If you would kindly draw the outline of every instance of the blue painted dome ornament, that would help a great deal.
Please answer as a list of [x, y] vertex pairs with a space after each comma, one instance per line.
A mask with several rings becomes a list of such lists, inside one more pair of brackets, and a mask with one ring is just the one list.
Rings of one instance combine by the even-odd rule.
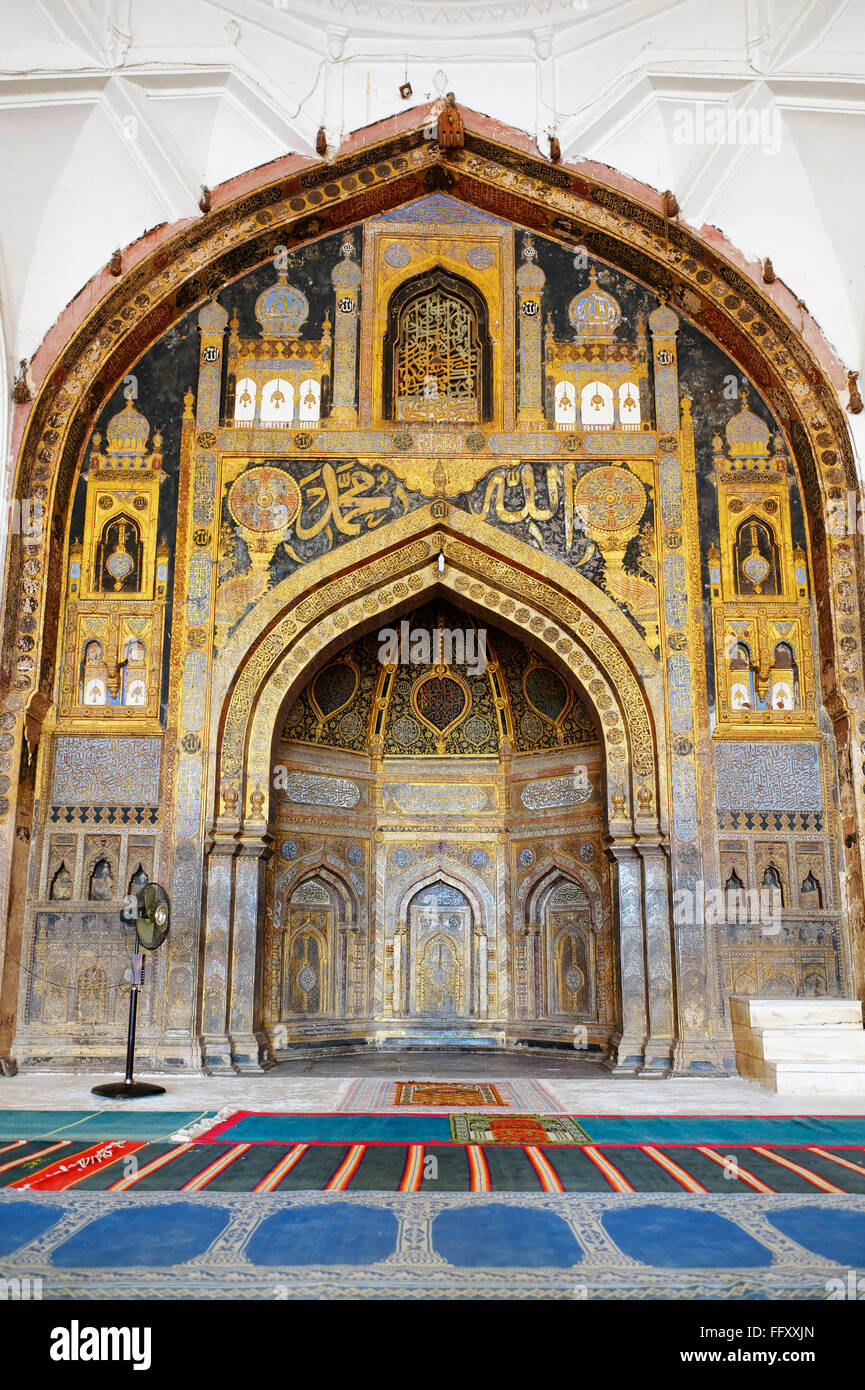
[[279, 271], [277, 285], [271, 286], [259, 295], [255, 304], [255, 315], [262, 329], [263, 337], [297, 338], [309, 314], [309, 302], [301, 291], [287, 283], [287, 271]]
[[331, 270], [331, 280], [335, 290], [357, 291], [360, 285], [362, 277], [361, 268], [355, 259], [355, 245], [351, 237], [347, 237], [341, 247], [341, 258]]
[[589, 287], [571, 300], [568, 311], [570, 321], [579, 340], [612, 340], [621, 318], [621, 310], [618, 302], [613, 296], [598, 285], [596, 271], [591, 267]]

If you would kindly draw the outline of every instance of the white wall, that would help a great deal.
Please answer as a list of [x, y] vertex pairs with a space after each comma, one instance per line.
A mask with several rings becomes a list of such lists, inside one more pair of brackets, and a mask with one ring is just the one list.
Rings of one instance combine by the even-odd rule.
[[[677, 195], [685, 221], [716, 226], [749, 256], [771, 256], [776, 272], [800, 296], [847, 367], [859, 368], [865, 332], [865, 259], [861, 251], [865, 201], [865, 0], [413, 0], [391, 5], [384, 0], [0, 0], [0, 310], [9, 380], [22, 357], [30, 357], [61, 309], [114, 252], [158, 223], [196, 214], [201, 184], [212, 185], [291, 150], [311, 152], [319, 125], [338, 136], [450, 89], [462, 103], [541, 137], [555, 129], [565, 158], [590, 157]], [[406, 74], [415, 92], [406, 104], [397, 91]], [[850, 421], [865, 441], [865, 414]], [[715, 133], [722, 112], [724, 139], [710, 144]]]

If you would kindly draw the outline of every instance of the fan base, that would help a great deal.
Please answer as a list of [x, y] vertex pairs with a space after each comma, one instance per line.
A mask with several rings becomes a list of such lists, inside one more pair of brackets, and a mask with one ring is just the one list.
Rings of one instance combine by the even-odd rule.
[[165, 1088], [153, 1084], [137, 1081], [119, 1081], [121, 1082], [110, 1083], [92, 1088], [91, 1094], [114, 1099], [127, 1098], [137, 1098], [165, 1094]]

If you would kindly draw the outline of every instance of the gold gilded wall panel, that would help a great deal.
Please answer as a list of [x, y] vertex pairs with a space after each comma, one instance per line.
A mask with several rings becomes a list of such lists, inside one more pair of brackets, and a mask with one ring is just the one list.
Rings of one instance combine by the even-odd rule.
[[[596, 716], [603, 741], [604, 797], [584, 808], [589, 816], [602, 815], [613, 840], [635, 835], [641, 842], [641, 868], [620, 843], [619, 884], [639, 878], [646, 919], [656, 910], [658, 857], [649, 855], [651, 836], [660, 850], [670, 827], [670, 809], [685, 805], [691, 784], [699, 811], [700, 836], [680, 836], [674, 817], [672, 851], [674, 874], [712, 885], [724, 860], [712, 829], [712, 786], [707, 703], [699, 672], [690, 696], [694, 731], [693, 784], [684, 773], [689, 736], [675, 729], [670, 721], [668, 651], [685, 655], [668, 640], [684, 638], [693, 671], [702, 633], [693, 614], [684, 625], [666, 621], [665, 604], [676, 599], [676, 576], [668, 580], [665, 565], [678, 551], [685, 560], [685, 584], [692, 597], [697, 593], [699, 557], [686, 538], [696, 510], [686, 427], [680, 442], [678, 389], [660, 391], [657, 370], [652, 390], [638, 332], [614, 362], [610, 353], [573, 352], [559, 331], [549, 338], [553, 389], [576, 375], [574, 365], [598, 364], [597, 379], [616, 394], [632, 368], [640, 406], [640, 430], [630, 433], [648, 446], [643, 458], [624, 449], [625, 424], [603, 452], [604, 432], [556, 429], [529, 368], [535, 341], [532, 325], [515, 318], [529, 305], [528, 321], [554, 289], [538, 243], [519, 243], [525, 271], [518, 282], [514, 272], [513, 222], [568, 241], [578, 229], [595, 255], [628, 250], [628, 268], [667, 290], [670, 303], [728, 343], [748, 371], [771, 384], [772, 402], [802, 478], [805, 509], [811, 533], [798, 555], [785, 511], [786, 481], [768, 480], [765, 458], [732, 468], [729, 450], [719, 471], [737, 476], [719, 480], [718, 593], [712, 580], [713, 633], [718, 722], [725, 738], [802, 738], [808, 727], [814, 733], [823, 701], [835, 725], [840, 775], [840, 825], [835, 822], [831, 787], [826, 786], [825, 821], [818, 827], [803, 823], [775, 840], [775, 825], [717, 826], [720, 833], [745, 831], [751, 876], [776, 844], [792, 912], [809, 913], [826, 926], [829, 913], [847, 913], [855, 941], [862, 914], [857, 830], [862, 810], [852, 719], [862, 699], [860, 642], [855, 581], [857, 559], [850, 542], [821, 536], [820, 505], [828, 489], [843, 483], [850, 450], [840, 428], [837, 407], [804, 347], [770, 303], [732, 268], [702, 257], [699, 246], [684, 229], [664, 227], [654, 212], [608, 190], [585, 186], [566, 171], [555, 171], [473, 134], [464, 150], [451, 152], [445, 172], [437, 152], [405, 136], [401, 147], [380, 146], [371, 157], [355, 154], [351, 171], [339, 162], [328, 172], [328, 193], [314, 171], [294, 175], [287, 183], [184, 232], [179, 254], [158, 264], [150, 255], [124, 279], [109, 303], [97, 307], [51, 379], [62, 386], [35, 403], [17, 486], [43, 489], [49, 508], [57, 504], [56, 519], [32, 545], [12, 540], [7, 597], [12, 683], [4, 696], [3, 733], [13, 739], [12, 763], [28, 707], [28, 738], [34, 747], [40, 727], [93, 732], [113, 721], [128, 721], [130, 732], [167, 734], [154, 860], [145, 871], [171, 873], [172, 893], [178, 903], [177, 934], [170, 946], [170, 978], [158, 984], [162, 1025], [188, 1037], [198, 1025], [202, 990], [197, 964], [200, 925], [201, 863], [206, 833], [212, 832], [226, 849], [236, 840], [238, 902], [249, 903], [249, 876], [241, 865], [257, 835], [267, 856], [271, 733], [286, 696], [333, 656], [347, 636], [396, 614], [401, 606], [440, 587], [476, 614], [489, 613], [527, 633], [543, 660], [572, 676]], [[228, 403], [221, 395], [223, 357], [234, 336], [238, 366], [264, 362], [257, 340], [253, 351], [218, 304], [206, 304], [201, 321], [201, 360], [197, 400], [190, 395], [184, 409], [183, 471], [179, 482], [174, 595], [159, 591], [159, 562], [153, 526], [157, 493], [151, 476], [160, 449], [155, 438], [151, 456], [140, 450], [140, 425], [129, 415], [103, 455], [97, 438], [81, 554], [67, 550], [68, 596], [65, 605], [57, 603], [60, 557], [68, 530], [64, 516], [78, 441], [86, 436], [94, 380], [111, 380], [173, 324], [174, 318], [202, 296], [204, 279], [222, 270], [223, 281], [270, 254], [274, 239], [313, 214], [319, 222], [302, 224], [306, 239], [358, 220], [365, 223], [360, 269], [357, 246], [343, 257], [356, 279], [350, 312], [360, 321], [361, 349], [371, 331], [377, 346], [383, 339], [381, 316], [395, 291], [416, 273], [426, 274], [459, 244], [463, 273], [492, 308], [491, 320], [501, 333], [499, 368], [493, 374], [493, 420], [481, 422], [475, 446], [492, 454], [481, 460], [459, 440], [452, 451], [454, 421], [431, 419], [429, 454], [415, 431], [411, 453], [390, 442], [405, 487], [433, 500], [433, 526], [416, 511], [370, 535], [351, 537], [341, 551], [309, 560], [287, 578], [273, 580], [276, 553], [283, 543], [277, 532], [263, 547], [250, 526], [251, 570], [234, 589], [205, 583], [206, 573], [215, 580], [218, 565], [223, 489], [241, 480], [227, 460], [244, 458], [246, 472], [267, 469], [284, 456], [296, 462], [307, 449], [324, 453], [317, 442], [329, 434], [323, 419], [295, 422], [300, 442], [288, 430], [271, 431], [270, 444], [247, 451], [236, 445], [241, 428], [225, 429]], [[654, 506], [662, 507], [664, 458], [669, 440], [682, 458], [685, 525], [680, 529], [666, 522], [644, 533], [643, 572], [630, 575], [614, 538], [600, 536], [593, 542], [609, 566], [610, 583], [606, 594], [536, 546], [494, 534], [493, 525], [447, 503], [462, 483], [474, 487], [497, 462], [495, 451], [503, 452], [503, 477], [518, 476], [528, 497], [527, 456], [535, 460], [556, 447], [563, 493], [566, 455], [575, 459], [571, 500], [594, 469], [609, 470], [644, 487]], [[63, 831], [22, 821], [22, 831], [31, 832], [42, 892], [49, 903], [51, 884], [80, 900], [92, 857], [90, 835], [106, 833], [94, 820], [99, 809], [63, 807]], [[704, 1038], [723, 1023], [724, 972], [717, 992], [711, 980], [714, 956], [707, 941], [685, 940], [680, 941], [678, 1024]], [[364, 220], [420, 196], [423, 176], [448, 173], [455, 200], [483, 210], [457, 234], [449, 224]], [[142, 643], [145, 703], [123, 709], [108, 699], [97, 716], [79, 697], [81, 653], [88, 640], [99, 644], [92, 685], [116, 697], [128, 675], [138, 676], [126, 650]], [[524, 777], [487, 803], [490, 819], [518, 809], [583, 814], [579, 806], [554, 805], [562, 786], [537, 792], [533, 809], [519, 800], [532, 778]], [[375, 404], [384, 373], [378, 368], [364, 376], [371, 357], [362, 350], [358, 400], [363, 428], [392, 426]], [[749, 671], [756, 690], [749, 709], [733, 700], [733, 676], [723, 666], [734, 640], [750, 649]], [[484, 961], [486, 999], [499, 998], [493, 960], [509, 963], [510, 943], [488, 943], [476, 953], [478, 990]], [[116, 889], [129, 876], [132, 827], [122, 824], [118, 844], [105, 858]], [[173, 602], [166, 708], [161, 708], [161, 644], [165, 601]], [[320, 403], [327, 392], [325, 336], [296, 339], [317, 360]], [[250, 1013], [237, 989], [225, 1007], [237, 1037], [251, 1038], [255, 1024], [237, 1021]], [[245, 986], [250, 967], [237, 939], [228, 941], [236, 981]], [[816, 673], [809, 605], [815, 595], [823, 688]], [[740, 524], [753, 516], [778, 528], [762, 542], [762, 532], [740, 536]], [[48, 769], [44, 759], [37, 770], [36, 804], [48, 807]], [[0, 819], [7, 824], [16, 793], [7, 777], [0, 793]], [[347, 398], [333, 419], [349, 440], [352, 407]], [[344, 452], [357, 455], [364, 469], [374, 470], [376, 455], [357, 448], [358, 438]], [[376, 960], [374, 989], [381, 990], [388, 948], [394, 961], [392, 942]], [[835, 987], [846, 988], [845, 941], [840, 942]], [[346, 947], [346, 982], [358, 974], [360, 956]], [[589, 954], [575, 944], [572, 969], [585, 975]], [[795, 978], [795, 988], [805, 990], [809, 975], [779, 969], [776, 979]], [[89, 982], [88, 1011], [101, 996], [95, 977]], [[339, 311], [338, 295], [347, 289], [333, 281], [330, 313]], [[524, 391], [518, 399], [513, 388], [518, 354]], [[361, 166], [373, 181], [362, 195], [356, 181]], [[602, 306], [606, 270], [590, 292]], [[63, 634], [55, 674], [54, 622]], [[506, 900], [509, 890], [503, 870], [495, 891]], [[769, 584], [757, 577], [761, 559], [769, 564]], [[194, 1044], [178, 1048], [187, 1062], [197, 1055]], [[556, 953], [543, 957], [547, 973], [555, 966]], [[207, 984], [203, 993], [214, 1000], [220, 986]], [[573, 776], [557, 767], [547, 781]], [[240, 607], [253, 607], [232, 631]], [[35, 929], [33, 913], [26, 909], [27, 933]], [[344, 808], [334, 811], [334, 825], [349, 812]], [[220, 445], [222, 433], [231, 434], [230, 449]], [[258, 390], [270, 386], [273, 377], [260, 378]], [[328, 946], [328, 970], [338, 958]], [[508, 440], [495, 440], [495, 432], [510, 431]], [[398, 785], [391, 773], [379, 786]], [[18, 988], [7, 972], [6, 991]], [[46, 597], [49, 601], [48, 623], [42, 622]], [[344, 369], [350, 357], [335, 353]], [[71, 815], [79, 822], [65, 835]], [[239, 1058], [249, 1041], [233, 1048]], [[431, 785], [416, 775], [411, 785]], [[750, 590], [744, 592], [742, 576], [749, 576]], [[664, 1027], [653, 1030], [663, 1044]], [[781, 457], [777, 444], [768, 459]], [[517, 404], [522, 418], [515, 430]], [[67, 433], [74, 419], [77, 435]]]
[[[489, 371], [492, 395], [488, 417], [474, 397], [452, 415], [453, 423], [487, 424], [500, 430], [514, 427], [514, 300], [513, 227], [441, 195], [435, 195], [443, 221], [432, 220], [437, 213], [426, 210], [415, 220], [410, 204], [404, 219], [374, 219], [364, 224], [363, 293], [366, 309], [361, 322], [360, 424], [380, 426], [395, 416], [383, 399], [385, 345], [388, 338], [390, 308], [395, 294], [405, 283], [418, 281], [440, 268], [450, 273], [458, 296], [460, 282], [473, 286], [487, 305], [489, 340], [493, 358]], [[449, 424], [444, 405], [428, 387], [425, 399], [421, 380], [419, 401], [409, 419], [428, 426], [432, 440], [437, 426]], [[419, 452], [435, 454], [435, 447], [424, 449], [422, 442]]]

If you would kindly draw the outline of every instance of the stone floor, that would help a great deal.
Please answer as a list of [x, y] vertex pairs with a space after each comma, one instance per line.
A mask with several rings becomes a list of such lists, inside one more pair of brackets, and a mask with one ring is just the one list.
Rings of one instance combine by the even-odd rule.
[[[557, 1100], [561, 1111], [572, 1114], [703, 1115], [865, 1114], [865, 1096], [796, 1097], [780, 1096], [742, 1078], [613, 1078], [594, 1061], [546, 1055], [417, 1052], [407, 1054], [309, 1058], [284, 1063], [260, 1076], [161, 1075], [150, 1078], [165, 1086], [166, 1095], [129, 1102], [142, 1110], [238, 1109], [315, 1111], [339, 1108], [340, 1098], [352, 1081], [362, 1077], [461, 1081], [474, 1079], [541, 1079]], [[0, 1109], [111, 1109], [115, 1102], [91, 1095], [92, 1086], [118, 1078], [116, 1074], [52, 1072], [38, 1070], [0, 1078]]]

